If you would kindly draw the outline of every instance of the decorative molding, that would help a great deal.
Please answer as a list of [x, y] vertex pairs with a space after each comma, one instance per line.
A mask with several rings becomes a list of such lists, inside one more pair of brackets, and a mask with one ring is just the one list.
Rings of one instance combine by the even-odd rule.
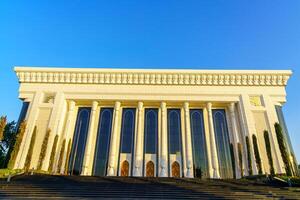
[[117, 84], [140, 85], [193, 85], [197, 86], [201, 85], [214, 86], [286, 86], [289, 79], [292, 73], [290, 70], [149, 70], [117, 69], [87, 69], [83, 68], [79, 69], [65, 68], [42, 68], [20, 67], [15, 67], [15, 71], [20, 83], [59, 83], [66, 84], [64, 83], [85, 84]]

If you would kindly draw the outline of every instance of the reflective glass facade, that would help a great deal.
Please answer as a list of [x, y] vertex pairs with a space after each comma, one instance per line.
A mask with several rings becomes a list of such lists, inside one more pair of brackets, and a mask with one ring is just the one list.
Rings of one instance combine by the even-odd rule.
[[215, 109], [217, 110], [213, 110], [213, 120], [214, 124], [215, 136], [217, 150], [219, 165], [219, 169], [221, 178], [233, 178], [232, 163], [230, 149], [230, 145], [229, 136], [226, 118], [226, 114], [224, 109]]
[[192, 143], [193, 156], [194, 170], [194, 176], [199, 178], [204, 177], [208, 177], [207, 155], [206, 147], [205, 132], [204, 128], [203, 111], [200, 109], [190, 109], [190, 123], [191, 127]]
[[145, 109], [145, 113], [144, 132], [144, 152], [147, 154], [156, 154], [157, 152], [157, 147], [158, 129], [158, 109]]
[[122, 118], [121, 137], [120, 153], [126, 153], [130, 154], [133, 153], [134, 134], [135, 132], [135, 117], [136, 109], [134, 108], [124, 108], [123, 111]]
[[91, 108], [86, 108], [82, 107], [84, 108], [79, 108], [76, 123], [75, 130], [73, 138], [72, 148], [69, 161], [69, 172], [73, 175], [80, 175], [81, 173], [83, 162], [85, 150], [86, 141], [87, 137], [89, 124]]
[[98, 130], [96, 144], [95, 154], [94, 158], [93, 175], [100, 176], [105, 176], [107, 167], [109, 152], [110, 143], [111, 131], [113, 116], [113, 108], [101, 108], [99, 120]]

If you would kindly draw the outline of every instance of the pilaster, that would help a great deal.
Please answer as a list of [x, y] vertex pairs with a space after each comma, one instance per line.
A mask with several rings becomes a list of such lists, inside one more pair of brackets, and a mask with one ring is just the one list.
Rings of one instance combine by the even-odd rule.
[[209, 129], [211, 149], [212, 164], [213, 172], [213, 178], [220, 178], [219, 169], [218, 157], [217, 152], [216, 144], [215, 140], [215, 136], [213, 120], [212, 111], [212, 103], [208, 102], [210, 103], [207, 103], [208, 120], [209, 122]]
[[207, 162], [208, 172], [208, 176], [209, 178], [213, 178], [213, 174], [212, 159], [211, 142], [210, 138], [209, 123], [207, 108], [205, 106], [203, 109], [204, 128], [205, 130], [205, 140], [207, 156]]
[[133, 176], [137, 176], [138, 177], [142, 176], [143, 164], [143, 135], [144, 137], [143, 130], [143, 125], [144, 115], [143, 102], [138, 102], [138, 110], [137, 129], [137, 138], [135, 152], [134, 163]]
[[92, 106], [91, 115], [89, 125], [88, 134], [87, 138], [86, 145], [85, 153], [83, 162], [82, 175], [91, 175], [92, 173], [92, 162], [93, 156], [91, 155], [92, 151], [92, 149], [95, 149], [95, 142], [93, 146], [93, 141], [97, 140], [96, 139], [96, 135], [97, 129], [95, 126], [95, 124], [96, 112], [98, 107], [98, 103], [97, 101], [93, 101]]
[[192, 148], [192, 144], [191, 140], [192, 140], [191, 136], [190, 119], [189, 103], [187, 102], [185, 102], [184, 105], [184, 115], [185, 125], [185, 129], [186, 153], [186, 162], [187, 170], [185, 176], [185, 177], [192, 178], [194, 177], [193, 170], [193, 161]]
[[161, 104], [161, 157], [160, 168], [160, 172], [159, 176], [162, 177], [168, 177], [168, 149], [167, 130], [167, 111], [166, 104], [167, 103], [163, 102]]
[[119, 121], [120, 115], [120, 108], [121, 104], [118, 100], [116, 103], [115, 101], [114, 114], [113, 125], [111, 141], [110, 148], [109, 159], [109, 163], [107, 173], [108, 176], [116, 176], [117, 174], [117, 168], [116, 161], [118, 154], [117, 142], [118, 142]]

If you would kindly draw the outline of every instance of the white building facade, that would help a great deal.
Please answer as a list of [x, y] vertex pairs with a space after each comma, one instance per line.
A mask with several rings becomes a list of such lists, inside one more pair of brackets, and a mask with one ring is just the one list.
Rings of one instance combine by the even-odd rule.
[[[260, 156], [262, 173], [270, 173], [270, 168], [263, 131], [268, 130], [275, 173], [285, 173], [285, 168], [277, 140], [274, 124], [278, 122], [283, 128], [289, 153], [293, 153], [281, 109], [286, 100], [285, 86], [292, 73], [288, 70], [163, 70], [60, 68], [45, 68], [15, 67], [20, 84], [19, 98], [25, 102], [19, 119], [26, 122], [26, 128], [14, 168], [20, 169], [24, 167], [29, 148], [33, 148], [30, 169], [37, 169], [43, 144], [47, 131], [50, 131], [41, 168], [47, 172], [51, 164], [51, 172], [61, 174], [105, 176], [126, 176], [222, 178], [238, 178], [249, 175], [249, 173], [258, 174], [258, 167], [254, 151], [253, 134], [257, 139], [257, 146]], [[34, 129], [37, 133], [32, 146], [30, 145]], [[246, 137], [249, 142], [247, 146]]]

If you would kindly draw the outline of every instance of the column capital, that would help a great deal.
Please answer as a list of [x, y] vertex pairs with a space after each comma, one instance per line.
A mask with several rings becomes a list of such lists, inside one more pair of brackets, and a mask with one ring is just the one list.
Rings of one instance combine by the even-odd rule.
[[161, 107], [162, 109], [166, 109], [166, 102], [161, 102]]
[[233, 102], [231, 102], [228, 106], [230, 112], [234, 112], [235, 108], [235, 103]]
[[211, 112], [212, 108], [212, 104], [213, 103], [209, 102], [205, 105], [207, 105], [207, 109], [209, 113]]
[[73, 111], [75, 107], [76, 104], [74, 100], [70, 100], [68, 104], [69, 108], [69, 111]]
[[141, 111], [143, 107], [143, 102], [138, 102], [138, 110]]
[[96, 111], [96, 110], [98, 106], [98, 101], [93, 101], [92, 104], [92, 111]]
[[184, 109], [187, 111], [189, 108], [189, 102], [184, 102]]
[[118, 111], [119, 111], [119, 110], [121, 106], [121, 102], [120, 101], [116, 101], [115, 104], [115, 110]]

